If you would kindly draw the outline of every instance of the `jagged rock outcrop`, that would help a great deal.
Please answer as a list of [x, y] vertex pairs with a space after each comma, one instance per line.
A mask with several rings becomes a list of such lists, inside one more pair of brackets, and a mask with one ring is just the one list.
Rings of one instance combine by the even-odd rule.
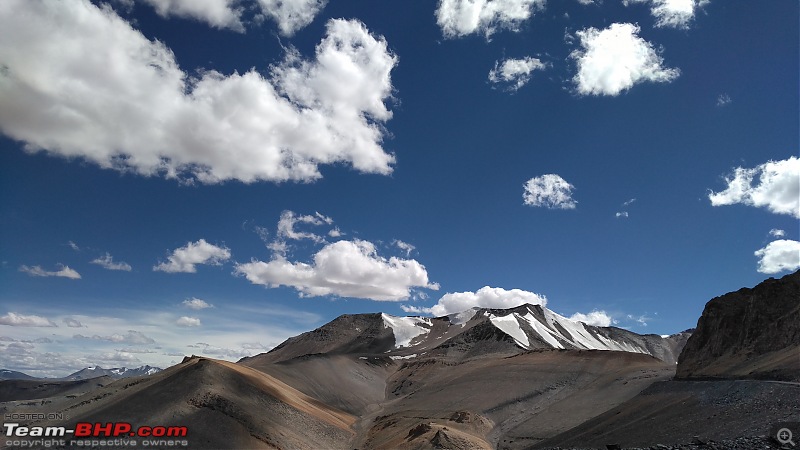
[[800, 271], [777, 279], [770, 278], [751, 289], [745, 288], [715, 298], [708, 302], [698, 322], [696, 330], [688, 340], [679, 358], [676, 377], [680, 379], [693, 378], [750, 378], [800, 381]]

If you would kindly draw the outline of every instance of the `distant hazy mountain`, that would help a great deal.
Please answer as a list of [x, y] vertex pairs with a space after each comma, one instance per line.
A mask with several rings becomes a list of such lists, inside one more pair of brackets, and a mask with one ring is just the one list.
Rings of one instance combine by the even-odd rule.
[[123, 367], [119, 368], [104, 369], [99, 366], [85, 368], [70, 375], [62, 379], [66, 380], [79, 380], [108, 376], [112, 378], [123, 378], [147, 375], [152, 375], [158, 372], [162, 371], [162, 369], [146, 365], [140, 367], [131, 369]]
[[4, 369], [0, 369], [0, 380], [11, 380], [30, 379], [35, 378], [24, 373], [16, 371]]

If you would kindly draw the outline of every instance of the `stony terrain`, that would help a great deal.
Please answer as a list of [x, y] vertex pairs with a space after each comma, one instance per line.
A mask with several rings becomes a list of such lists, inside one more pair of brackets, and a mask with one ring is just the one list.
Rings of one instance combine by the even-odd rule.
[[740, 438], [768, 437], [771, 425], [779, 422], [796, 421], [800, 415], [800, 384], [757, 380], [725, 380], [685, 381], [673, 380], [654, 383], [637, 396], [578, 426], [533, 448], [596, 446], [602, 448], [609, 444], [618, 444], [624, 447], [645, 447], [659, 443], [690, 443], [694, 440], [705, 442], [735, 441]]

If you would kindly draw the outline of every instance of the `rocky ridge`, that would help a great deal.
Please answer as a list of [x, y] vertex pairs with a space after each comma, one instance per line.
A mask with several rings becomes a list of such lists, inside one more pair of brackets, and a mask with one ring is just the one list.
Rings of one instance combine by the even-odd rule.
[[791, 381], [800, 381], [800, 270], [779, 279], [770, 278], [752, 288], [745, 288], [715, 298], [709, 301], [698, 321], [696, 330], [688, 340], [679, 358], [676, 377], [682, 379], [723, 378], [749, 378]]

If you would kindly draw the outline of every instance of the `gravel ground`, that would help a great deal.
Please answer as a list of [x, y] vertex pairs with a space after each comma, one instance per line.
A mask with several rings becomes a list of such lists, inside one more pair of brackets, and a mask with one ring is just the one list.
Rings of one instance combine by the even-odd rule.
[[[692, 443], [674, 444], [658, 444], [646, 447], [623, 447], [611, 445], [606, 446], [605, 449], [610, 450], [769, 450], [776, 449], [785, 450], [794, 449], [790, 444], [782, 445], [770, 438], [761, 436], [757, 437], [742, 437], [719, 441], [694, 439]], [[586, 448], [562, 447], [551, 447], [546, 450], [596, 450], [598, 447]]]

